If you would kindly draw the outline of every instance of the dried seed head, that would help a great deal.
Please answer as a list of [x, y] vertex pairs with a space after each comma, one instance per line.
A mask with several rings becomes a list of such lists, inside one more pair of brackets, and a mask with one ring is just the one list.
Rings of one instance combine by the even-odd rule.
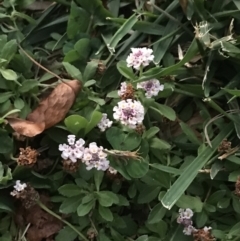
[[106, 69], [106, 65], [101, 61], [99, 61], [97, 70], [97, 74], [98, 76], [102, 76], [104, 73]]
[[238, 176], [238, 178], [235, 184], [235, 195], [239, 196], [240, 198], [240, 176]]
[[20, 200], [25, 208], [27, 209], [35, 205], [37, 200], [39, 200], [39, 195], [37, 191], [32, 187], [28, 184], [25, 183], [21, 184], [19, 180], [17, 181], [16, 182], [16, 186], [15, 184], [14, 189], [11, 193], [11, 195], [15, 197], [15, 198]]
[[97, 238], [97, 234], [95, 229], [94, 228], [90, 228], [89, 230], [88, 228], [87, 235], [88, 239], [90, 240], [94, 240], [95, 238], [96, 236]]
[[146, 128], [145, 127], [143, 124], [138, 124], [140, 125], [137, 125], [135, 130], [138, 134], [142, 135]]
[[220, 153], [224, 153], [228, 152], [231, 148], [231, 142], [227, 141], [227, 139], [223, 139], [223, 140], [219, 146], [218, 148], [218, 152]]
[[204, 227], [203, 229], [199, 229], [194, 231], [193, 235], [194, 239], [194, 241], [215, 241], [216, 239], [212, 236], [210, 231], [211, 229], [211, 227]]
[[32, 147], [26, 147], [28, 148], [23, 149], [25, 148], [20, 148], [20, 152], [19, 156], [17, 160], [18, 165], [28, 166], [32, 166], [37, 162], [37, 158], [39, 154], [37, 151], [37, 150], [30, 148]]
[[124, 82], [122, 82], [121, 85], [121, 87], [119, 91], [118, 90], [118, 95], [120, 96], [122, 100], [133, 99], [135, 99], [134, 94], [135, 92], [133, 87], [132, 84]]
[[62, 160], [63, 165], [63, 169], [67, 172], [70, 173], [74, 173], [78, 171], [81, 161], [79, 159], [77, 162], [73, 162], [69, 159], [65, 160]]
[[53, 160], [48, 158], [43, 158], [45, 159], [39, 159], [35, 165], [33, 166], [33, 170], [39, 172], [37, 171], [41, 171], [53, 165], [54, 161]]
[[132, 152], [130, 151], [111, 150], [106, 150], [105, 148], [104, 152], [111, 156], [121, 159], [121, 158], [124, 159], [132, 159], [140, 161], [142, 160], [142, 157], [139, 155], [138, 150]]
[[117, 170], [110, 166], [106, 172], [106, 176], [111, 180], [116, 181], [114, 182], [119, 183], [125, 180], [124, 178]]

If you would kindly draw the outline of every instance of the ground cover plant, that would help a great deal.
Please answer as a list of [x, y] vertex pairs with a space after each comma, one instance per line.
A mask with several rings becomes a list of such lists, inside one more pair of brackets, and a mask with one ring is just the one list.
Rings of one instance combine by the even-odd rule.
[[240, 5], [238, 0], [131, 0], [82, 0], [66, 1], [3, 0], [0, 5], [0, 241], [75, 241], [79, 240], [116, 241], [187, 241], [240, 240], [240, 159], [239, 155], [240, 121], [238, 98], [240, 94], [239, 70], [240, 62], [239, 34], [240, 28]]

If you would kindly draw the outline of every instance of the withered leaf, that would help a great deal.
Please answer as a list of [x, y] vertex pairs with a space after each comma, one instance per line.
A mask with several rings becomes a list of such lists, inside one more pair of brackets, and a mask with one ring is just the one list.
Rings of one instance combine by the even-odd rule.
[[45, 124], [44, 122], [40, 123], [36, 123], [18, 118], [8, 118], [8, 122], [11, 126], [18, 134], [23, 135], [29, 137], [33, 137], [43, 132], [45, 128]]
[[36, 109], [31, 113], [27, 116], [27, 120], [16, 118], [7, 118], [8, 122], [15, 131], [20, 134], [29, 137], [33, 137], [39, 134], [45, 130], [55, 125], [65, 118], [66, 115], [73, 104], [77, 95], [81, 88], [80, 82], [77, 80], [73, 80], [66, 83], [61, 83], [53, 90], [49, 96], [41, 101]]

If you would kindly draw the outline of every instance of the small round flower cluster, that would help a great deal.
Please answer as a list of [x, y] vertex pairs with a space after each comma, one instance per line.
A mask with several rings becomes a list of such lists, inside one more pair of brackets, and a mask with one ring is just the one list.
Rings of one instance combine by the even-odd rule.
[[107, 154], [103, 152], [103, 147], [98, 147], [96, 143], [95, 142], [89, 143], [89, 147], [85, 148], [84, 146], [85, 142], [82, 138], [76, 141], [76, 136], [74, 135], [68, 135], [68, 144], [60, 144], [59, 146], [59, 150], [63, 152], [62, 153], [61, 155], [64, 160], [69, 160], [74, 163], [75, 163], [79, 160], [86, 164], [87, 168], [85, 169], [90, 170], [95, 167], [97, 170], [101, 170], [106, 171], [109, 167], [109, 162], [106, 157], [107, 157]]
[[85, 142], [84, 140], [80, 138], [80, 139], [76, 141], [76, 136], [74, 135], [68, 135], [68, 144], [60, 144], [59, 147], [59, 151], [62, 151], [61, 157], [65, 160], [71, 159], [70, 160], [75, 163], [77, 162], [77, 159], [81, 159], [83, 157], [84, 151], [84, 146]]
[[210, 232], [208, 231], [212, 229], [211, 227], [206, 227], [206, 226], [202, 229], [196, 229], [193, 225], [193, 223], [192, 218], [194, 213], [193, 212], [190, 208], [185, 209], [181, 209], [180, 207], [179, 211], [179, 215], [177, 219], [177, 223], [182, 224], [184, 226], [183, 233], [186, 235], [197, 235], [202, 232], [206, 233], [206, 234], [211, 236]]
[[149, 48], [143, 47], [145, 48], [131, 48], [132, 53], [128, 56], [126, 62], [127, 60], [127, 65], [128, 67], [132, 67], [137, 70], [138, 70], [142, 67], [148, 66], [153, 59], [154, 59], [153, 50]]
[[120, 97], [124, 95], [126, 93], [127, 89], [127, 83], [126, 82], [122, 82], [121, 85], [120, 90], [118, 90], [118, 94]]
[[147, 98], [151, 98], [153, 96], [157, 96], [159, 92], [159, 91], [163, 91], [164, 87], [164, 85], [161, 85], [159, 81], [156, 79], [150, 79], [152, 80], [145, 81], [137, 84], [137, 89], [142, 89], [146, 91], [145, 95]]
[[183, 233], [186, 235], [192, 235], [193, 232], [197, 230], [192, 226], [193, 223], [191, 219], [193, 215], [193, 211], [191, 209], [187, 208], [186, 210], [182, 209], [179, 209], [179, 216], [177, 220], [178, 223], [183, 225], [184, 227]]
[[95, 142], [91, 142], [93, 143], [90, 143], [88, 148], [85, 148], [84, 153], [82, 160], [86, 165], [87, 166], [86, 168], [87, 170], [91, 170], [92, 168], [96, 168], [97, 170], [101, 170], [106, 171], [109, 167], [109, 162], [106, 157], [107, 157], [107, 154], [103, 152], [103, 147], [98, 147], [96, 143]]
[[117, 103], [119, 104], [113, 108], [114, 113], [113, 115], [114, 119], [118, 120], [119, 121], [124, 125], [128, 126], [130, 128], [135, 129], [137, 125], [137, 124], [141, 124], [144, 118], [144, 108], [141, 103], [141, 102], [135, 100], [130, 99], [124, 100], [123, 100]]
[[26, 188], [27, 188], [27, 184], [25, 183], [21, 183], [20, 180], [17, 180], [14, 186], [14, 190], [10, 193], [12, 196], [16, 196], [17, 194], [21, 192]]
[[106, 129], [111, 127], [113, 122], [111, 121], [107, 118], [107, 114], [105, 113], [102, 114], [102, 118], [101, 120], [98, 124], [98, 128], [99, 128], [101, 132], [104, 132]]

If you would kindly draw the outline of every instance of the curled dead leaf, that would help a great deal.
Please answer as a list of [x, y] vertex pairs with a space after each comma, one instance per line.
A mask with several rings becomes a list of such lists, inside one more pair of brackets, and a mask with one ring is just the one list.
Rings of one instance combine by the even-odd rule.
[[14, 118], [11, 117], [7, 118], [8, 122], [11, 126], [18, 134], [23, 135], [29, 137], [33, 137], [43, 132], [45, 128], [45, 124], [43, 122], [41, 123], [36, 123], [18, 118]]
[[27, 120], [16, 118], [7, 118], [8, 122], [15, 131], [20, 134], [29, 137], [33, 137], [39, 134], [45, 130], [55, 125], [65, 118], [66, 115], [73, 104], [77, 95], [81, 88], [80, 82], [77, 80], [73, 80], [66, 83], [61, 83], [53, 90], [49, 96], [41, 101], [36, 109], [31, 113], [27, 116]]

